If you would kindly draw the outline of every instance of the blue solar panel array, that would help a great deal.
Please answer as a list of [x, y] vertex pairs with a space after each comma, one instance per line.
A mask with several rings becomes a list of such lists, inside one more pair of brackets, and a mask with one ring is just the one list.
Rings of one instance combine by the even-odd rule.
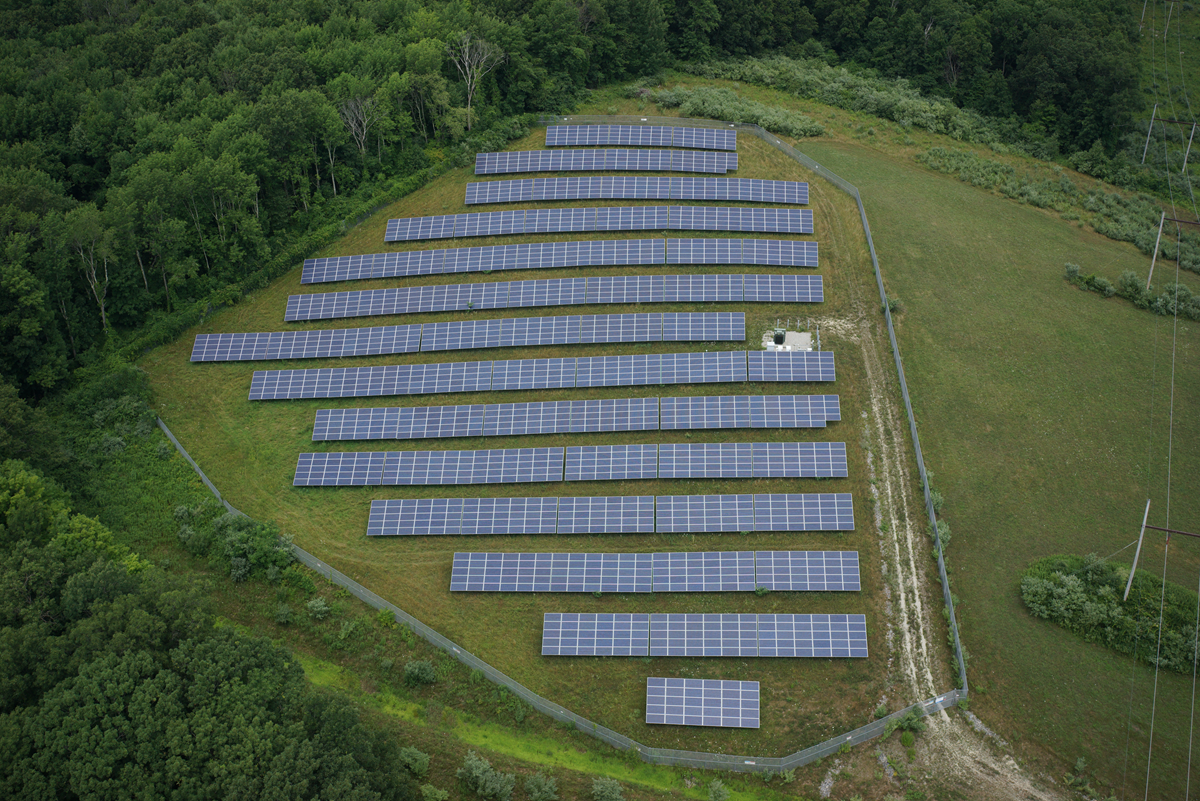
[[[626, 626], [620, 650], [614, 650], [591, 639], [564, 638], [561, 633], [568, 622], [568, 631], [593, 631], [601, 619], [593, 614], [546, 613], [543, 626], [543, 655], [735, 657], [866, 658], [868, 654], [865, 616], [856, 614], [654, 614], [635, 616], [636, 625]], [[649, 640], [643, 651], [643, 635]]]
[[467, 451], [418, 451], [351, 453], [301, 453], [293, 481], [295, 486], [379, 486], [541, 482], [561, 480], [563, 467], [563, 448], [528, 448], [522, 449]]
[[551, 656], [585, 655], [598, 656], [648, 656], [649, 615], [633, 613], [547, 613], [544, 617], [542, 644], [542, 655]]
[[760, 428], [826, 427], [826, 422], [840, 420], [839, 395], [789, 396], [723, 396], [667, 397], [659, 398], [640, 398], [414, 407], [386, 407], [351, 409], [323, 409], [316, 412], [312, 437], [313, 441], [435, 438], [593, 432], [656, 430], [660, 427], [671, 430]]
[[330, 358], [367, 355], [386, 355], [417, 352], [420, 347], [422, 325], [403, 325], [366, 328], [252, 333], [200, 334], [196, 336], [190, 360], [194, 362], [262, 360], [308, 358]]
[[310, 259], [304, 262], [301, 283], [306, 284], [353, 280], [454, 273], [595, 266], [684, 264], [738, 264], [772, 266], [818, 267], [818, 243], [814, 241], [761, 239], [721, 239], [647, 239], [552, 242], [415, 251]]
[[387, 224], [384, 242], [408, 241], [445, 238], [569, 232], [658, 230], [737, 231], [813, 234], [813, 212], [809, 209], [792, 209], [692, 206], [627, 206], [618, 207], [556, 208], [473, 213], [433, 217], [390, 219]]
[[648, 677], [646, 695], [646, 724], [740, 728], [760, 728], [760, 682], [753, 681]]
[[[456, 284], [296, 295], [288, 297], [285, 321], [298, 321], [398, 314], [568, 305], [669, 302], [743, 302], [814, 303], [823, 301], [823, 281], [820, 275], [773, 275], [712, 274], [690, 275], [605, 276], [467, 284]], [[268, 337], [269, 335], [201, 335], [209, 337]], [[297, 358], [293, 356], [264, 356], [257, 358]], [[252, 349], [242, 345], [241, 351]]]
[[827, 422], [840, 420], [840, 401], [838, 395], [776, 395], [744, 396], [722, 396], [664, 397], [661, 401], [661, 428], [665, 430], [688, 430], [701, 429], [825, 427]]
[[652, 554], [614, 553], [455, 553], [453, 561], [450, 590], [458, 592], [579, 592], [628, 593], [652, 592]]
[[477, 153], [475, 165], [475, 175], [575, 171], [624, 171], [677, 172], [723, 174], [738, 167], [738, 154], [734, 152], [704, 152], [673, 150], [582, 149], [568, 150], [513, 151]]
[[[468, 183], [465, 192], [465, 205], [471, 205], [564, 200], [682, 200], [767, 203], [791, 205], [806, 205], [809, 199], [807, 183], [771, 180], [711, 177], [598, 176], [513, 179]], [[736, 169], [736, 161], [729, 169]], [[523, 173], [529, 170], [512, 170]], [[703, 172], [718, 172], [714, 169]]]
[[450, 584], [451, 591], [474, 592], [710, 592], [753, 591], [760, 588], [784, 591], [858, 591], [860, 583], [858, 556], [856, 551], [779, 551], [757, 552], [718, 551], [712, 552], [628, 553], [454, 553]]
[[717, 478], [792, 477], [817, 478], [844, 477], [848, 476], [845, 443], [772, 442], [768, 443], [693, 443], [663, 444], [659, 446], [658, 478]]
[[[785, 495], [621, 496], [504, 499], [520, 508], [529, 516], [509, 523], [509, 534], [543, 533], [552, 534], [629, 533], [694, 533], [727, 531], [854, 530], [852, 501], [850, 494], [793, 494]], [[475, 533], [476, 520], [482, 519], [479, 509], [485, 498], [430, 499], [373, 501], [368, 526], [368, 535], [415, 536]], [[380, 484], [386, 453], [372, 454], [348, 454], [351, 464], [362, 466], [358, 484]]]
[[[600, 446], [575, 446], [564, 448], [457, 451], [410, 451], [388, 452], [376, 479], [365, 483], [386, 485], [609, 480], [633, 480], [663, 478], [845, 477], [845, 443], [740, 443], [736, 444], [639, 444]], [[359, 484], [357, 465], [373, 453], [301, 453], [294, 481], [295, 486], [341, 486]]]
[[832, 351], [798, 352], [784, 352], [750, 351], [748, 358], [748, 380], [754, 382], [793, 382], [832, 381], [834, 374], [834, 360]]
[[736, 130], [666, 126], [603, 125], [559, 125], [546, 127], [546, 147], [615, 145], [653, 147], [669, 147], [732, 151], [736, 149]]
[[298, 343], [284, 351], [259, 348], [234, 347], [237, 341], [248, 336], [269, 337], [276, 335], [215, 334], [197, 335], [191, 361], [218, 361], [286, 358], [312, 358], [473, 349], [571, 344], [667, 341], [740, 341], [745, 339], [744, 312], [708, 312], [704, 313], [660, 313], [508, 318], [431, 323], [418, 325], [280, 333], [280, 340], [294, 340]]
[[[371, 397], [475, 391], [666, 384], [726, 383], [747, 381], [747, 360], [745, 351], [584, 357], [578, 358], [464, 362], [348, 368], [255, 371], [252, 378], [249, 400], [270, 400], [308, 398]], [[769, 378], [764, 375], [760, 361], [757, 381], [833, 381], [835, 377], [832, 351], [783, 353], [790, 358], [787, 371], [773, 370]], [[749, 353], [752, 365], [759, 352]]]

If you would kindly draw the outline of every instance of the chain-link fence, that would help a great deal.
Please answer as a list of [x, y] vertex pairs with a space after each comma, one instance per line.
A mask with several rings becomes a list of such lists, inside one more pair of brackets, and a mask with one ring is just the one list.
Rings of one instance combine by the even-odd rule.
[[[578, 715], [542, 697], [331, 566], [295, 545], [293, 550], [296, 559], [372, 607], [391, 612], [399, 622], [411, 628], [419, 636], [471, 668], [481, 671], [489, 680], [504, 687], [537, 710], [621, 750], [635, 750], [643, 761], [662, 765], [747, 772], [775, 772], [794, 769], [882, 735], [893, 724], [914, 711], [920, 717], [951, 707], [967, 697], [967, 680], [948, 579], [937, 533], [935, 516], [915, 422], [882, 277], [863, 204], [857, 188], [757, 125], [677, 118], [593, 115], [589, 116], [540, 117], [541, 124], [605, 124], [688, 125], [694, 127], [731, 128], [756, 135], [853, 197], [857, 202], [878, 285], [925, 496], [926, 507], [938, 554], [938, 565], [963, 688], [917, 703], [832, 739], [782, 757], [750, 757], [649, 747]], [[231, 512], [243, 514], [229, 504], [160, 419], [158, 425], [221, 503]]]

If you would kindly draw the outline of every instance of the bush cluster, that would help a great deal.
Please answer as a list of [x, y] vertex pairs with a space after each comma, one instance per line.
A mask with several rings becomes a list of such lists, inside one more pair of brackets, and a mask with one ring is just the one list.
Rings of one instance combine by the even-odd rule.
[[478, 797], [486, 799], [490, 798], [499, 801], [510, 801], [516, 782], [515, 774], [500, 772], [493, 768], [488, 760], [469, 750], [462, 767], [456, 771], [457, 777]]
[[773, 132], [797, 138], [819, 136], [825, 133], [822, 125], [803, 114], [745, 99], [730, 89], [709, 87], [664, 89], [652, 90], [637, 86], [631, 92], [638, 97], [648, 99], [664, 107], [678, 108], [684, 116], [756, 124]]
[[[1151, 664], [1181, 672], [1190, 672], [1196, 645], [1195, 630], [1196, 593], [1168, 581], [1164, 592], [1162, 580], [1143, 571], [1135, 574], [1128, 601], [1122, 601], [1129, 567], [1101, 560], [1094, 554], [1086, 556], [1068, 555], [1052, 556], [1035, 562], [1025, 573], [1021, 582], [1021, 597], [1033, 616], [1053, 621], [1090, 642], [1098, 643]], [[1161, 653], [1157, 657], [1159, 642], [1160, 597], [1162, 601]]]

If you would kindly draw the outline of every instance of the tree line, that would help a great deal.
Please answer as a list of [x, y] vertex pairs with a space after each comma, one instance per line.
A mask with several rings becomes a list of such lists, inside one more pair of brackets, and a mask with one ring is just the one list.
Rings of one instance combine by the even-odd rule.
[[444, 163], [450, 146], [528, 112], [569, 110], [588, 88], [653, 72], [676, 59], [694, 61], [775, 51], [905, 78], [915, 87], [991, 116], [1010, 118], [1052, 153], [1115, 143], [1136, 100], [1131, 13], [1124, 5], [1100, 0], [986, 0], [977, 4], [916, 0], [750, 0], [478, 0], [312, 0], [184, 2], [180, 0], [50, 0], [0, 10], [0, 374], [30, 398], [44, 395], [123, 336], [250, 275], [321, 225], [347, 217], [346, 210], [395, 179]]

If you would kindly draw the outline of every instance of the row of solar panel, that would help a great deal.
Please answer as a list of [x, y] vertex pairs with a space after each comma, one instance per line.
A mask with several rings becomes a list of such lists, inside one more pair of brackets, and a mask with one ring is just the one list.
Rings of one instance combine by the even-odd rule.
[[467, 205], [546, 201], [587, 200], [659, 200], [766, 203], [790, 205], [807, 205], [809, 196], [807, 183], [753, 179], [706, 177], [593, 176], [515, 179], [467, 183], [464, 200]]
[[649, 614], [545, 613], [543, 626], [542, 656], [640, 656], [844, 658], [867, 658], [868, 650], [865, 616], [857, 614]]
[[293, 484], [299, 486], [425, 485], [687, 478], [827, 478], [848, 476], [845, 443], [774, 442], [750, 443], [645, 444], [477, 450], [300, 453]]
[[646, 695], [646, 724], [747, 728], [760, 728], [760, 694], [759, 681], [750, 681], [648, 677]]
[[270, 400], [309, 398], [366, 397], [481, 391], [647, 385], [752, 382], [830, 382], [836, 379], [832, 351], [805, 352], [726, 351], [698, 353], [679, 353], [395, 365], [351, 368], [323, 368], [255, 371], [252, 378], [249, 400]]
[[609, 593], [692, 592], [815, 591], [857, 592], [862, 588], [857, 551], [717, 551], [709, 552], [609, 553], [454, 553], [450, 585], [451, 592], [596, 592]]
[[818, 267], [818, 243], [813, 240], [723, 239], [654, 239], [553, 242], [395, 252], [309, 259], [304, 261], [301, 284], [450, 273], [596, 266], [678, 264], [735, 264], [804, 267]]
[[664, 302], [738, 302], [817, 303], [824, 301], [822, 276], [816, 275], [774, 275], [711, 274], [707, 275], [669, 275], [605, 276], [437, 285], [294, 295], [289, 296], [285, 313], [286, 322], [401, 314], [575, 305], [655, 303]]
[[576, 150], [550, 150], [477, 153], [475, 165], [475, 175], [541, 172], [580, 171], [615, 171], [672, 172], [722, 174], [738, 168], [738, 154], [734, 152], [705, 152], [677, 150], [580, 149]]
[[389, 242], [462, 237], [513, 235], [542, 233], [656, 230], [737, 231], [802, 234], [813, 234], [813, 212], [806, 209], [682, 206], [625, 206], [617, 207], [556, 208], [467, 213], [452, 215], [392, 219], [388, 221], [384, 241]]
[[191, 356], [193, 362], [323, 358], [506, 347], [604, 343], [683, 341], [744, 341], [744, 312], [712, 312], [708, 313], [657, 313], [509, 318], [458, 321], [364, 328], [245, 333], [197, 334]]
[[443, 438], [477, 436], [508, 436], [555, 433], [746, 428], [823, 428], [829, 420], [840, 420], [840, 403], [838, 395], [770, 395], [766, 396], [704, 396], [655, 398], [635, 398], [444, 406], [386, 407], [351, 409], [323, 409], [316, 412], [312, 437], [313, 441]]
[[562, 146], [613, 145], [684, 148], [731, 151], [736, 149], [736, 130], [657, 126], [605, 125], [559, 125], [546, 127], [546, 147]]
[[754, 531], [795, 531], [854, 530], [852, 496], [843, 493], [807, 494], [632, 496], [399, 499], [372, 501], [367, 536], [431, 536], [540, 534], [707, 533]]

